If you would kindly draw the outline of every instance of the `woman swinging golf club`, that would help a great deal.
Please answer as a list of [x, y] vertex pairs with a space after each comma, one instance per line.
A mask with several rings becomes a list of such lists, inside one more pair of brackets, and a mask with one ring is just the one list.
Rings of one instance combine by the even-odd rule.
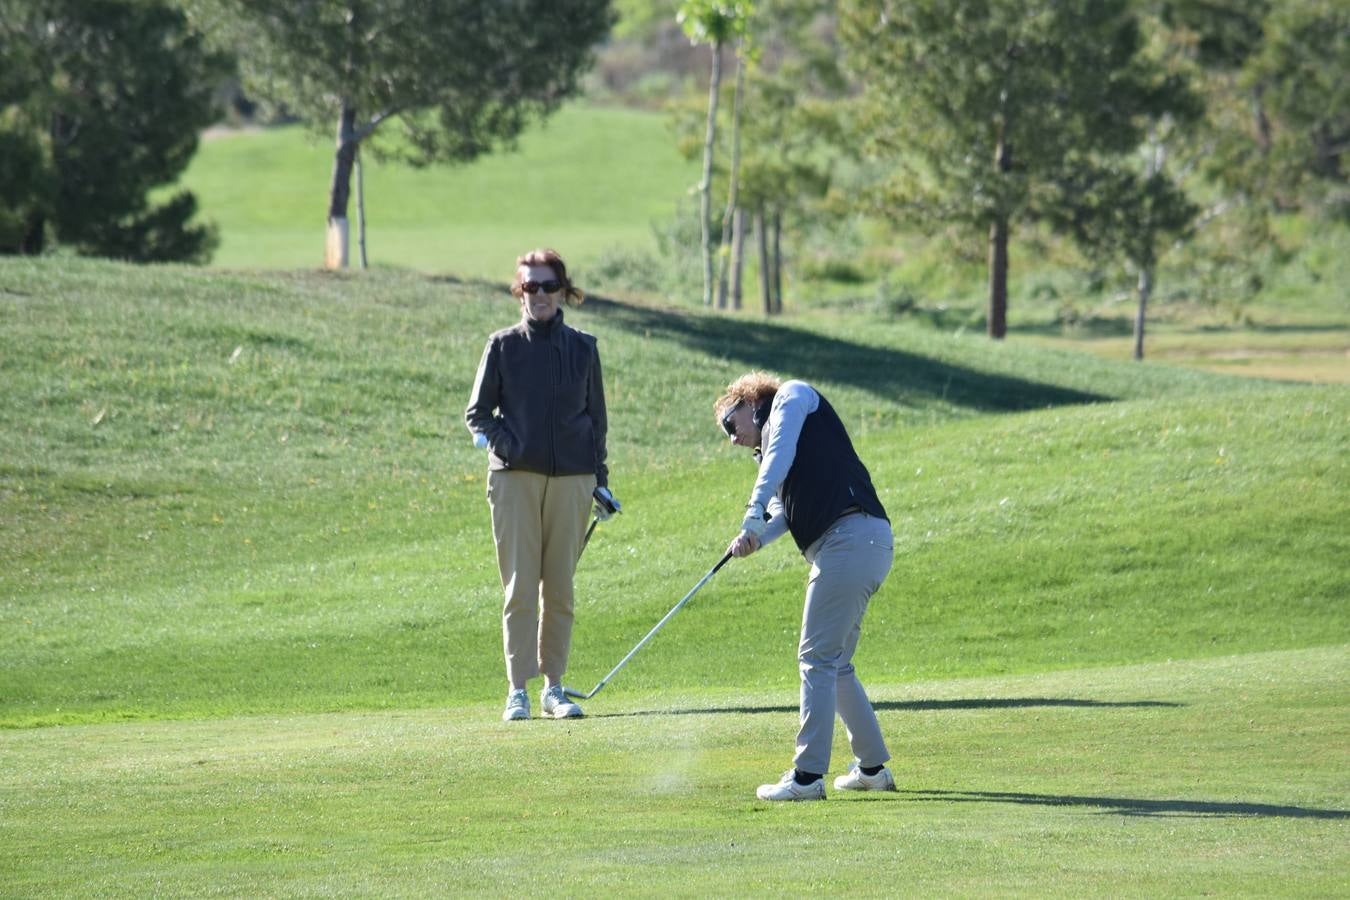
[[717, 420], [733, 443], [754, 449], [760, 466], [740, 532], [727, 549], [735, 557], [745, 557], [789, 531], [811, 568], [806, 590], [798, 653], [800, 676], [800, 723], [793, 766], [777, 783], [759, 786], [756, 797], [769, 801], [825, 799], [824, 774], [828, 772], [836, 711], [844, 723], [856, 763], [834, 782], [837, 790], [895, 790], [894, 778], [884, 765], [890, 757], [875, 714], [851, 662], [869, 599], [884, 580], [892, 564], [893, 538], [886, 513], [839, 417], [821, 393], [802, 381], [783, 382], [758, 371], [739, 377], [713, 405]]

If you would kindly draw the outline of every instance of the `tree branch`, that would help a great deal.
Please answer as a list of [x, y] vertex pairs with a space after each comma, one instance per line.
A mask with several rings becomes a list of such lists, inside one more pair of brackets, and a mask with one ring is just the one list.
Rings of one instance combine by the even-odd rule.
[[385, 120], [399, 113], [402, 109], [395, 107], [382, 112], [374, 116], [364, 125], [353, 133], [353, 140], [358, 143], [367, 137]]

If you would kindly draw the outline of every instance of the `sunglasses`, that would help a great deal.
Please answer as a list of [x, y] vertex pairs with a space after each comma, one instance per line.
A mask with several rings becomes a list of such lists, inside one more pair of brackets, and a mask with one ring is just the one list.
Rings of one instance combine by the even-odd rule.
[[531, 295], [535, 294], [542, 290], [545, 294], [552, 294], [561, 290], [564, 286], [564, 282], [556, 279], [553, 279], [541, 282], [532, 280], [524, 282], [521, 286], [524, 293]]
[[734, 416], [741, 404], [735, 404], [729, 408], [723, 415], [721, 419], [721, 426], [729, 438], [734, 438], [736, 435], [736, 427], [734, 421]]

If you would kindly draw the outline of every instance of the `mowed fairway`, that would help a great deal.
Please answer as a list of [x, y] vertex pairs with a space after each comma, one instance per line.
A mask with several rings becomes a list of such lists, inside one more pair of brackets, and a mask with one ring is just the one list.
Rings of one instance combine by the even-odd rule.
[[[1290, 386], [953, 336], [861, 318], [793, 325], [683, 313], [598, 296], [568, 319], [600, 337], [610, 398], [612, 483], [626, 511], [601, 527], [582, 561], [570, 683], [588, 690], [719, 557], [739, 520], [753, 465], [718, 439], [709, 404], [728, 378], [758, 366], [813, 380], [843, 413], [897, 527], [897, 566], [870, 609], [858, 661], [894, 750], [899, 793], [782, 807], [755, 802], [753, 788], [788, 768], [796, 719], [795, 634], [806, 567], [786, 543], [727, 566], [587, 708], [585, 721], [501, 724], [500, 606], [479, 455], [469, 444], [461, 414], [486, 333], [516, 318], [502, 287], [388, 271], [359, 275], [232, 273], [61, 260], [0, 260], [0, 752], [0, 871], [6, 896], [561, 894], [1345, 895], [1350, 858], [1350, 531], [1350, 391], [1340, 386]], [[830, 777], [850, 761], [841, 736]]]
[[780, 765], [795, 711], [792, 692], [616, 693], [583, 721], [500, 724], [495, 702], [424, 710], [67, 727], [5, 733], [1, 746], [7, 895], [468, 896], [725, 895], [1101, 895], [1344, 896], [1349, 884], [1345, 651], [1324, 649], [1019, 677], [890, 685], [873, 692], [896, 753], [897, 794], [835, 797], [821, 803], [774, 807], [755, 801], [746, 788]]

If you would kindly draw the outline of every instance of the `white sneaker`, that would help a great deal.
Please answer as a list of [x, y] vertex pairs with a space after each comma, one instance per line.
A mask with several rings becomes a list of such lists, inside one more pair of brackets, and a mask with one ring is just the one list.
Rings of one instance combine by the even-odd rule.
[[541, 695], [541, 705], [543, 715], [559, 719], [563, 718], [582, 717], [583, 712], [580, 706], [567, 698], [561, 685], [555, 685], [544, 690]]
[[794, 769], [789, 769], [776, 784], [760, 785], [756, 792], [757, 799], [772, 801], [825, 800], [825, 793], [823, 777], [805, 785], [797, 784], [794, 779]]
[[502, 717], [503, 721], [526, 720], [530, 719], [530, 702], [528, 698], [528, 692], [523, 688], [510, 691]]
[[837, 777], [834, 781], [834, 786], [837, 790], [854, 791], [897, 791], [892, 774], [888, 768], [884, 767], [874, 775], [866, 775], [856, 764], [851, 766], [847, 774]]

